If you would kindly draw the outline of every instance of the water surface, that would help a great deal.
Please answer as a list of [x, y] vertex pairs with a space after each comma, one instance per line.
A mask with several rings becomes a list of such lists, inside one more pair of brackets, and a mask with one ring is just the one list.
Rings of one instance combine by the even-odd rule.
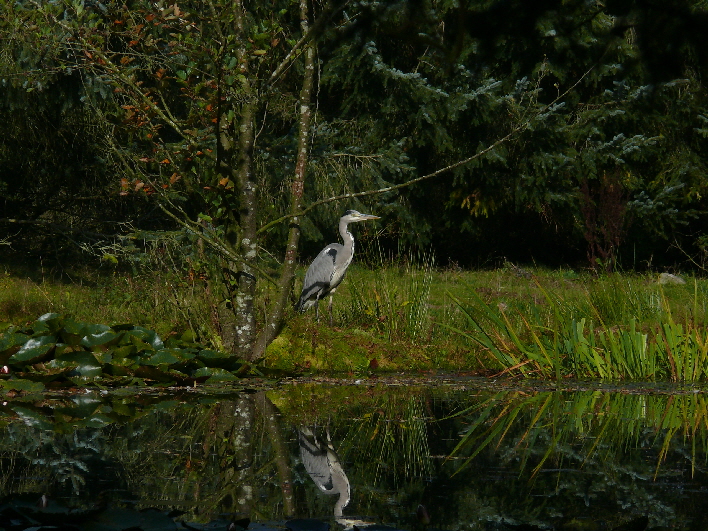
[[208, 387], [158, 390], [78, 391], [70, 394], [5, 398], [0, 407], [0, 529], [40, 529], [44, 526], [97, 530], [214, 529], [351, 529], [358, 528], [506, 530], [560, 529], [579, 530], [708, 529], [708, 497], [707, 454], [708, 396], [703, 388], [593, 386], [589, 384], [534, 385], [459, 378], [416, 380], [393, 379], [291, 382], [274, 385], [255, 384], [245, 389]]

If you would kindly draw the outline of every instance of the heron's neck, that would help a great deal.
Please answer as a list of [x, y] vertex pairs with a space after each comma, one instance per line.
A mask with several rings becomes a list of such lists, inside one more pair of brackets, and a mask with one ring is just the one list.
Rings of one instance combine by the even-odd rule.
[[345, 249], [349, 250], [353, 253], [354, 245], [354, 239], [352, 235], [348, 230], [348, 223], [344, 222], [345, 221], [340, 221], [339, 226], [339, 231], [341, 236], [343, 240]]
[[337, 484], [335, 488], [339, 491], [339, 497], [334, 508], [334, 517], [343, 517], [343, 510], [348, 504], [350, 500], [350, 485], [347, 477], [340, 467], [341, 475], [333, 475], [333, 479]]

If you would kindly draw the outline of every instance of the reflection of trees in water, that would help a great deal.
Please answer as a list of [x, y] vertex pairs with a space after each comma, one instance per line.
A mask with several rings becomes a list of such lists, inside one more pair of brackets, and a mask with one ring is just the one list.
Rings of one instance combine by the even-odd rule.
[[[331, 517], [335, 500], [321, 494], [303, 465], [294, 426], [316, 424], [320, 439], [327, 430], [351, 485], [351, 501], [345, 510], [347, 515], [365, 515], [402, 527], [411, 527], [417, 505], [424, 503], [436, 528], [502, 529], [502, 521], [565, 529], [572, 520], [604, 523], [608, 529], [633, 516], [649, 516], [652, 525], [670, 522], [680, 529], [696, 523], [708, 502], [705, 492], [708, 401], [704, 395], [639, 395], [597, 392], [575, 393], [553, 392], [456, 393], [410, 388], [286, 389], [268, 392], [285, 412], [282, 418], [263, 392], [219, 397], [199, 395], [138, 406], [110, 398], [87, 417], [46, 405], [15, 407], [13, 420], [0, 431], [0, 465], [2, 493], [31, 492], [62, 495], [87, 505], [104, 490], [109, 501], [135, 499], [138, 507], [176, 508], [186, 512], [186, 520], [208, 522], [220, 514], [244, 513], [254, 519], [279, 520], [291, 515]], [[446, 458], [459, 442], [452, 458]]]
[[150, 500], [149, 505], [176, 506], [187, 512], [194, 521], [207, 521], [221, 513], [239, 514], [257, 518], [278, 518], [292, 512], [292, 495], [289, 474], [290, 461], [279, 434], [273, 431], [273, 419], [275, 414], [263, 393], [241, 395], [231, 400], [206, 400], [201, 404], [182, 404], [141, 419], [137, 426], [121, 427], [117, 431], [128, 430], [120, 439], [124, 442], [113, 449], [125, 466], [128, 482], [138, 499]]
[[60, 489], [62, 495], [78, 497], [85, 493], [90, 474], [91, 463], [95, 462], [104, 449], [102, 437], [95, 431], [79, 430], [66, 434], [56, 434], [52, 432], [34, 430], [30, 427], [22, 424], [12, 424], [0, 433], [0, 451], [2, 455], [0, 462], [0, 471], [2, 475], [2, 492], [15, 490], [28, 491], [56, 492]]

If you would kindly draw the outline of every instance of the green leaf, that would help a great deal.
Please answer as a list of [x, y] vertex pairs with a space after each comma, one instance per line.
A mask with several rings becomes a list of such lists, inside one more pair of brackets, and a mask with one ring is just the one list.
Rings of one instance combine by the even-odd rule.
[[166, 350], [157, 351], [157, 352], [148, 358], [144, 359], [141, 359], [141, 363], [145, 365], [168, 365], [180, 362], [180, 359], [173, 355], [170, 351]]
[[115, 348], [111, 351], [113, 355], [114, 360], [121, 360], [126, 357], [137, 354], [138, 350], [136, 346], [131, 343], [131, 344]]
[[94, 335], [111, 330], [111, 327], [103, 324], [86, 324], [85, 327], [85, 333], [88, 335]]
[[79, 375], [84, 377], [93, 378], [100, 376], [102, 373], [102, 365], [91, 352], [82, 351], [63, 354], [51, 361], [48, 365], [58, 367], [63, 367], [72, 366]]
[[202, 367], [193, 373], [192, 378], [208, 378], [208, 382], [219, 381], [236, 381], [241, 379], [230, 372], [224, 369], [220, 368], [206, 367]]
[[0, 354], [5, 352], [13, 348], [24, 344], [28, 341], [29, 337], [28, 335], [18, 332], [13, 332], [11, 333], [7, 333], [0, 336]]
[[41, 382], [36, 382], [28, 380], [12, 379], [8, 380], [0, 380], [0, 387], [1, 387], [7, 390], [12, 390], [20, 392], [32, 393], [41, 392], [44, 390], [44, 384]]
[[58, 332], [62, 328], [63, 324], [63, 319], [60, 314], [52, 313], [48, 313], [39, 317], [35, 323], [34, 328], [35, 335], [44, 326], [40, 326], [40, 323], [45, 326], [47, 331], [54, 334]]
[[[12, 409], [22, 420], [27, 425], [41, 430], [50, 431], [54, 428], [51, 423], [47, 421], [46, 417], [42, 413], [24, 406], [13, 406]], [[16, 390], [29, 391], [31, 389], [35, 391], [41, 391], [45, 387], [41, 384], [37, 384], [32, 382], [23, 382], [21, 383], [31, 384], [22, 389], [15, 387], [12, 388]], [[2, 382], [5, 383], [12, 383], [10, 382]]]
[[232, 356], [228, 354], [222, 352], [206, 349], [199, 352], [197, 356], [202, 361], [209, 366], [221, 364], [223, 365], [231, 360]]
[[49, 335], [29, 339], [15, 354], [10, 357], [9, 363], [26, 362], [36, 362], [43, 358], [55, 345], [56, 337]]
[[89, 349], [93, 349], [97, 347], [106, 345], [119, 339], [120, 335], [114, 332], [110, 329], [84, 336], [81, 341], [81, 345]]

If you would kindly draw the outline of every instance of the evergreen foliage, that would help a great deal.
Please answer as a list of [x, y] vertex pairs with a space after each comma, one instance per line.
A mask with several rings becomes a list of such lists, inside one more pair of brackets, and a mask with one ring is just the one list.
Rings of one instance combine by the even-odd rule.
[[[661, 7], [627, 0], [604, 3], [576, 0], [450, 2], [427, 0], [252, 3], [230, 0], [179, 3], [66, 0], [57, 2], [6, 1], [0, 27], [0, 116], [6, 124], [0, 140], [0, 240], [39, 254], [115, 241], [122, 232], [182, 228], [200, 236], [211, 285], [223, 302], [220, 315], [234, 314], [226, 325], [248, 349], [256, 326], [270, 320], [254, 311], [255, 282], [275, 277], [282, 293], [292, 289], [292, 264], [300, 229], [304, 234], [303, 255], [310, 256], [331, 236], [334, 222], [345, 208], [360, 208], [383, 216], [383, 245], [432, 248], [438, 263], [474, 264], [507, 256], [515, 261], [589, 261], [591, 268], [607, 270], [654, 259], [669, 262], [668, 243], [692, 251], [703, 242], [705, 201], [706, 113], [703, 80], [708, 58], [699, 37], [708, 24], [704, 3], [674, 0]], [[316, 60], [310, 69], [305, 58], [316, 49]]]

